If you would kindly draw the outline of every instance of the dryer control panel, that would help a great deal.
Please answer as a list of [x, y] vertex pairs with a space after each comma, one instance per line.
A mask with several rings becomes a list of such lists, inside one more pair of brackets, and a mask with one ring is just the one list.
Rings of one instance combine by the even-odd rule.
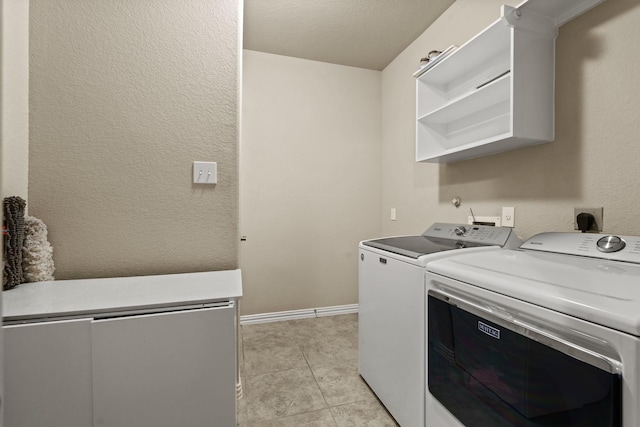
[[549, 233], [541, 233], [530, 238], [521, 245], [519, 249], [590, 257], [636, 263], [640, 264], [640, 237], [634, 236], [625, 236], [585, 233], [571, 233], [551, 232]]

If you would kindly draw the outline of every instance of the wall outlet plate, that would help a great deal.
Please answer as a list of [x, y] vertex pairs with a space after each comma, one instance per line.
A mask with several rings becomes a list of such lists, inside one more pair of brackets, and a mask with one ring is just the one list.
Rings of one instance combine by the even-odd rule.
[[515, 207], [502, 207], [502, 215], [501, 217], [502, 227], [508, 227], [513, 228], [515, 225]]
[[589, 208], [574, 208], [574, 217], [573, 215], [574, 223], [574, 230], [579, 230], [577, 222], [577, 216], [581, 213], [589, 213], [593, 215], [595, 219], [594, 223], [589, 231], [598, 232], [603, 231], [603, 207], [593, 207]]

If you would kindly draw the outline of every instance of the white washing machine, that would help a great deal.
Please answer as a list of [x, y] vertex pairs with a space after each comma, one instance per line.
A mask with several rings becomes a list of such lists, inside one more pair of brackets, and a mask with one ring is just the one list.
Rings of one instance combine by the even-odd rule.
[[544, 233], [527, 240], [520, 249], [458, 255], [428, 264], [427, 283], [427, 361], [426, 426], [441, 427], [477, 426], [570, 427], [638, 427], [640, 423], [640, 237], [569, 233]]
[[360, 242], [359, 249], [359, 370], [361, 375], [395, 419], [403, 427], [424, 426], [425, 360], [425, 267], [430, 261], [448, 256], [453, 253], [490, 251], [505, 247], [516, 247], [521, 243], [512, 229], [486, 226], [477, 226], [436, 223], [419, 236], [401, 236], [384, 238]]

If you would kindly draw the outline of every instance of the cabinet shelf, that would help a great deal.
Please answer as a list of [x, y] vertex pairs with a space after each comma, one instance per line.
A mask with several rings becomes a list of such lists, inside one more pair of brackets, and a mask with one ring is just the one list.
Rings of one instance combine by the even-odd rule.
[[497, 25], [493, 24], [466, 43], [444, 60], [437, 64], [423, 75], [420, 80], [435, 87], [439, 87], [446, 91], [465, 82], [465, 75], [477, 76], [478, 71], [486, 68], [491, 65], [499, 62], [508, 64], [510, 43], [509, 36], [509, 27], [505, 25]]
[[501, 18], [417, 78], [416, 85], [416, 160], [430, 162], [453, 162], [486, 155], [539, 143], [549, 142], [554, 139], [554, 89], [555, 41], [558, 26], [598, 4], [604, 0], [527, 0], [516, 7], [502, 6]]
[[471, 148], [477, 149], [497, 140], [512, 136], [511, 129], [511, 117], [508, 100], [479, 111], [474, 114], [445, 124], [427, 124], [420, 122], [417, 130], [419, 138], [428, 139], [431, 143], [427, 146], [418, 146], [417, 155], [425, 159], [438, 159], [446, 154], [448, 160], [452, 158], [449, 154]]
[[441, 107], [426, 114], [418, 118], [419, 121], [428, 124], [445, 124], [467, 116], [509, 99], [511, 78], [507, 74], [479, 88], [475, 88], [470, 92], [462, 95], [452, 100]]

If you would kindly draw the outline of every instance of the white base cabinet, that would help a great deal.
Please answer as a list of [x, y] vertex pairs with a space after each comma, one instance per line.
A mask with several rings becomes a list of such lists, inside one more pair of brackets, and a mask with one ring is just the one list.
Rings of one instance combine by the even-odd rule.
[[85, 427], [93, 425], [92, 414], [91, 320], [78, 320], [38, 323], [3, 327], [4, 341], [4, 427]]
[[4, 426], [11, 427], [236, 427], [237, 299], [242, 295], [240, 271], [231, 272], [214, 272], [140, 278], [102, 279], [25, 284], [3, 294], [4, 331]]
[[235, 316], [233, 307], [217, 308], [100, 320], [92, 322], [93, 425], [114, 427], [235, 426], [235, 365], [236, 361], [235, 330]]

